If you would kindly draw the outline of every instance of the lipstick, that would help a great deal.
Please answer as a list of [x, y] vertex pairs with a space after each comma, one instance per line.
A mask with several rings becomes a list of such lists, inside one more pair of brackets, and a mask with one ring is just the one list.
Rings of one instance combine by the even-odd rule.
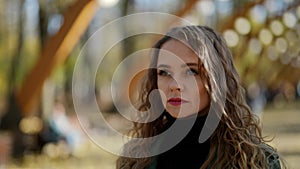
[[174, 106], [178, 106], [182, 104], [188, 102], [186, 100], [179, 98], [170, 98], [168, 101], [168, 103]]

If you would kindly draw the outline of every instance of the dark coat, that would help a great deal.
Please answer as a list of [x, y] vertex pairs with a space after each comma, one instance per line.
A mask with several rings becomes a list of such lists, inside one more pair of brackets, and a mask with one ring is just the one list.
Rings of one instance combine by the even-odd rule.
[[[268, 160], [269, 166], [270, 169], [281, 169], [281, 167], [279, 157], [277, 153], [275, 152], [273, 148], [268, 145], [264, 144], [262, 144], [262, 148], [265, 152], [266, 156]], [[149, 167], [146, 169], [156, 169], [157, 159], [154, 157], [153, 161]], [[209, 167], [208, 169], [210, 169]]]

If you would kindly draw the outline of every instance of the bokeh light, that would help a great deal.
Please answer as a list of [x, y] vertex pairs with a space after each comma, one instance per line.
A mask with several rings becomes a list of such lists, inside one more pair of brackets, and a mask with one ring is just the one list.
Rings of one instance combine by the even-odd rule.
[[64, 21], [64, 19], [62, 15], [58, 14], [55, 14], [50, 17], [49, 18], [49, 22], [47, 27], [47, 31], [50, 35], [54, 35], [61, 27]]
[[257, 23], [265, 23], [267, 16], [267, 12], [265, 6], [261, 5], [255, 5], [250, 11], [250, 16], [251, 20], [252, 20]]
[[287, 13], [284, 13], [283, 18], [283, 23], [289, 28], [294, 28], [294, 26], [295, 26], [297, 22], [297, 18], [296, 17], [293, 13], [289, 12], [285, 12]]
[[52, 159], [60, 158], [64, 159], [68, 157], [70, 155], [70, 151], [66, 142], [64, 141], [60, 141], [57, 143], [48, 143], [43, 147], [42, 152], [46, 155]]
[[264, 28], [262, 29], [261, 29], [258, 36], [259, 36], [259, 40], [263, 43], [261, 44], [267, 45], [271, 44], [273, 39], [273, 36], [270, 30], [265, 28]]
[[274, 35], [278, 36], [282, 35], [284, 30], [284, 26], [282, 24], [279, 20], [275, 20], [271, 22], [270, 25], [270, 29], [273, 33]]
[[53, 143], [49, 143], [45, 145], [43, 149], [43, 153], [50, 157], [50, 158], [54, 158], [58, 157], [58, 150], [56, 149], [56, 145]]
[[33, 134], [37, 133], [41, 131], [43, 126], [42, 120], [39, 117], [33, 116], [32, 117], [28, 117], [24, 118], [21, 120], [19, 125], [20, 129], [23, 133], [29, 134]]
[[215, 5], [213, 1], [203, 0], [205, 1], [200, 1], [197, 5], [197, 7], [199, 10], [200, 11], [204, 14], [202, 15], [209, 16], [210, 16], [214, 14], [215, 12]]
[[237, 45], [239, 41], [239, 37], [238, 35], [234, 30], [230, 29], [225, 31], [224, 31], [223, 35], [225, 40], [226, 40], [227, 44], [229, 47], [233, 47], [237, 46]]
[[288, 45], [286, 39], [285, 39], [281, 37], [280, 37], [276, 39], [275, 42], [276, 49], [281, 53], [283, 53], [287, 51]]
[[286, 38], [290, 46], [294, 46], [299, 40], [299, 38], [296, 32], [292, 30], [288, 30], [285, 34], [285, 38]]
[[251, 31], [251, 27], [250, 23], [248, 19], [244, 17], [240, 17], [237, 19], [236, 20], [234, 24], [234, 27], [238, 33], [242, 35], [246, 35]]
[[117, 4], [119, 0], [97, 0], [97, 1], [101, 7], [108, 8], [112, 7]]
[[262, 50], [262, 46], [260, 42], [257, 38], [251, 38], [249, 44], [249, 48], [251, 52], [255, 54], [259, 54]]

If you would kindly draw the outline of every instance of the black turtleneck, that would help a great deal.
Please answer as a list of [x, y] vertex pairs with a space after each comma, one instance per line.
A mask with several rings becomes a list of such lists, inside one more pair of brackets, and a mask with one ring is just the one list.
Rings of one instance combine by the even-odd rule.
[[[203, 143], [199, 143], [199, 137], [207, 116], [201, 116], [197, 117], [195, 122], [188, 134], [175, 146], [169, 150], [159, 155], [158, 154], [156, 169], [181, 169], [185, 168], [190, 169], [199, 169], [202, 165], [206, 159], [209, 152], [210, 145], [209, 140]], [[176, 119], [176, 120], [180, 120], [180, 124], [183, 124], [190, 120], [189, 118], [185, 118], [181, 119]], [[169, 116], [168, 118], [169, 122], [169, 126], [170, 125], [175, 121], [175, 119]]]

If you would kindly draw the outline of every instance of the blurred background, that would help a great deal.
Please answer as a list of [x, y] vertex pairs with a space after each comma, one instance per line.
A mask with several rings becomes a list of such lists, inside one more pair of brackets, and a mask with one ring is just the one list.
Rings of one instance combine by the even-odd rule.
[[[285, 160], [289, 168], [295, 169], [300, 168], [300, 30], [300, 0], [140, 0], [0, 0], [0, 168], [71, 168], [96, 168], [107, 169], [114, 168], [116, 156], [100, 148], [85, 134], [80, 125], [73, 105], [72, 92], [72, 80], [75, 63], [80, 62], [82, 72], [88, 77], [92, 76], [87, 69], [94, 59], [88, 55], [81, 60], [77, 59], [86, 41], [99, 29], [111, 21], [126, 15], [143, 12], [160, 12], [172, 14], [185, 19], [195, 24], [207, 25], [219, 31], [224, 37], [233, 54], [236, 66], [240, 74], [242, 83], [246, 90], [248, 103], [252, 109], [261, 119], [264, 135], [273, 140], [269, 143], [276, 147]], [[122, 60], [134, 52], [151, 47], [157, 37], [149, 35], [129, 37], [118, 43], [108, 52], [104, 62], [97, 71], [94, 90], [87, 87], [80, 88], [87, 94], [86, 99], [96, 96], [98, 105], [108, 122], [117, 128], [122, 128], [122, 119], [116, 110], [110, 92], [110, 82], [115, 69]], [[123, 34], [141, 26], [163, 27], [167, 29], [169, 25], [151, 20], [136, 21], [133, 25], [121, 25], [118, 29], [112, 30], [103, 37], [99, 37], [94, 46], [89, 47], [89, 53], [94, 52], [93, 48], [102, 48], [107, 42], [119, 37]], [[85, 122], [89, 127], [89, 131], [107, 132], [99, 129], [103, 125], [96, 121], [87, 112]], [[136, 88], [133, 80], [131, 88]]]

